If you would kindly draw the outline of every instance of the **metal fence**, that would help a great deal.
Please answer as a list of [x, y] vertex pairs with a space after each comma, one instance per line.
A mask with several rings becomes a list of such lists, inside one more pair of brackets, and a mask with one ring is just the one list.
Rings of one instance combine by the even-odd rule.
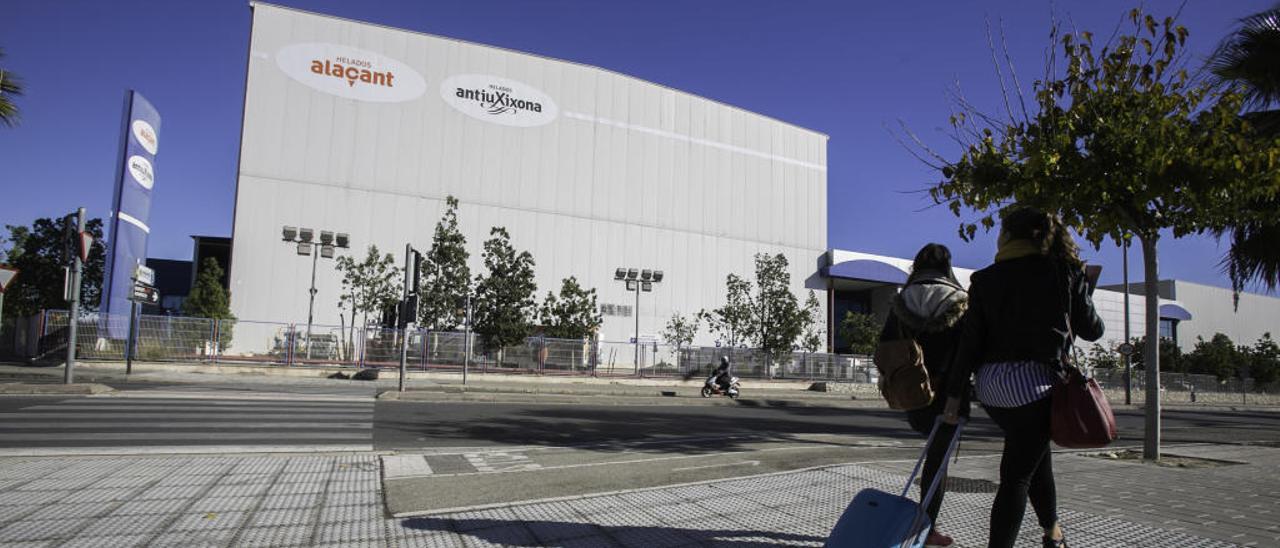
[[[1230, 378], [1221, 380], [1212, 375], [1191, 374], [1161, 371], [1161, 401], [1180, 403], [1280, 403], [1280, 382], [1257, 387], [1253, 379]], [[1124, 369], [1105, 369], [1100, 368], [1092, 370], [1092, 375], [1102, 388], [1110, 392], [1123, 394], [1124, 386]], [[1133, 369], [1131, 379], [1131, 391], [1145, 394], [1147, 383], [1145, 370]], [[1135, 396], [1135, 401], [1142, 401]]]
[[[743, 378], [812, 379], [875, 383], [875, 370], [869, 357], [818, 353], [795, 353], [772, 363], [760, 351], [745, 348], [677, 347], [654, 342], [578, 340], [529, 337], [522, 343], [487, 352], [473, 333], [358, 327], [307, 324], [142, 315], [134, 322], [135, 342], [132, 349], [111, 334], [128, 333], [128, 317], [86, 313], [77, 323], [77, 355], [84, 360], [120, 361], [130, 358], [141, 361], [217, 364], [257, 364], [293, 367], [398, 367], [403, 346], [407, 342], [406, 363], [411, 370], [460, 370], [467, 362], [476, 373], [692, 378], [709, 374], [723, 355], [731, 357], [735, 374]], [[30, 320], [21, 345], [29, 356], [49, 356], [56, 359], [67, 345], [68, 312], [48, 311]]]

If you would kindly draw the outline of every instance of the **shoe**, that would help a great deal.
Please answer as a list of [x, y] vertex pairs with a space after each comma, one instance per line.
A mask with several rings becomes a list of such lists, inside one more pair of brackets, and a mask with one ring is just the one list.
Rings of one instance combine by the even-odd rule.
[[1046, 536], [1042, 538], [1042, 548], [1068, 548], [1065, 536], [1059, 540], [1054, 540]]
[[954, 542], [952, 538], [936, 531], [930, 533], [925, 542], [926, 548], [948, 548], [952, 546]]

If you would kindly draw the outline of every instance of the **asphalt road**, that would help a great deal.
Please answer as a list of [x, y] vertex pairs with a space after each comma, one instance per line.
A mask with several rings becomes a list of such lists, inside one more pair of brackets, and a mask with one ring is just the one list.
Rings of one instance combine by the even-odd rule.
[[[817, 407], [751, 407], [655, 406], [645, 407], [472, 403], [380, 402], [375, 411], [374, 447], [407, 455], [421, 470], [385, 482], [388, 507], [395, 515], [416, 515], [524, 501], [729, 478], [850, 462], [914, 460], [923, 444], [923, 438], [909, 429], [901, 412], [884, 409]], [[1170, 447], [1191, 442], [1280, 444], [1280, 413], [1264, 411], [1173, 410], [1165, 412], [1165, 443]], [[1001, 450], [1000, 432], [981, 410], [976, 408], [960, 449], [967, 455], [995, 454]], [[1143, 418], [1139, 409], [1118, 411], [1122, 437], [1113, 447], [1141, 446]]]

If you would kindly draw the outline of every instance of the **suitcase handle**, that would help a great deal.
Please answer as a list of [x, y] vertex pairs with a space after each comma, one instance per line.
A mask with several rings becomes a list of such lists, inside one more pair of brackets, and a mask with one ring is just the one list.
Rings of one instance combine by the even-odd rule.
[[[941, 480], [946, 474], [952, 455], [956, 449], [967, 419], [960, 418], [954, 433], [937, 474], [920, 502], [921, 507], [926, 507], [937, 489]], [[922, 467], [933, 441], [943, 422], [941, 414], [935, 420], [934, 426], [930, 433], [923, 450], [914, 467], [912, 472], [903, 489], [901, 496], [906, 497], [917, 476], [921, 471]]]

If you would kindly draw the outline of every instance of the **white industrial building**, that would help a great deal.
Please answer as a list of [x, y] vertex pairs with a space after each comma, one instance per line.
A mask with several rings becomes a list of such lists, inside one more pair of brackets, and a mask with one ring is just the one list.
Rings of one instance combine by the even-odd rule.
[[[241, 321], [237, 331], [252, 329], [252, 322], [306, 322], [313, 257], [298, 255], [280, 236], [285, 225], [349, 234], [350, 248], [336, 251], [361, 257], [371, 244], [402, 259], [406, 242], [427, 250], [447, 195], [460, 199], [459, 219], [470, 249], [472, 274], [482, 272], [481, 246], [494, 225], [508, 229], [515, 247], [535, 257], [539, 300], [569, 275], [597, 291], [605, 316], [601, 338], [626, 341], [634, 335], [636, 296], [613, 278], [617, 267], [663, 270], [664, 280], [638, 299], [641, 338], [657, 335], [673, 313], [691, 313], [723, 304], [725, 276], [732, 272], [751, 277], [756, 253], [783, 253], [790, 260], [794, 291], [803, 300], [806, 288], [818, 289], [821, 302], [827, 300], [818, 270], [827, 247], [827, 136], [735, 107], [597, 67], [266, 4], [254, 2], [229, 281], [233, 312]], [[350, 325], [337, 306], [341, 280], [329, 258], [320, 258], [316, 273], [315, 324]], [[714, 339], [703, 329], [697, 343], [713, 345]], [[236, 336], [241, 343], [261, 336]]]

